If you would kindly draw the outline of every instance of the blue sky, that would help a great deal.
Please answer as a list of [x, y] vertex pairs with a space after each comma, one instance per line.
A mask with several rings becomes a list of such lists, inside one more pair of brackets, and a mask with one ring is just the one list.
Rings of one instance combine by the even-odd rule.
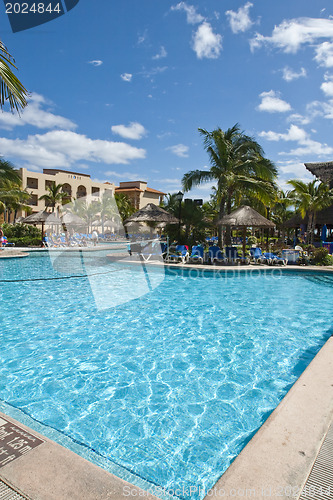
[[[255, 0], [251, 1], [213, 0], [180, 2], [164, 0], [122, 0], [118, 2], [107, 0], [80, 0], [79, 4], [65, 15], [41, 26], [13, 34], [2, 2], [0, 6], [1, 38], [16, 60], [19, 77], [31, 94], [30, 104], [19, 118], [6, 111], [0, 112], [0, 154], [18, 166], [41, 172], [43, 168], [59, 168], [83, 172], [100, 181], [146, 180], [149, 186], [167, 192], [177, 192], [181, 187], [181, 178], [188, 170], [208, 168], [209, 163], [198, 129], [229, 128], [238, 122], [243, 130], [261, 143], [267, 157], [277, 164], [280, 173], [279, 182], [283, 188], [289, 178], [312, 179], [302, 163], [333, 160], [332, 122], [333, 118], [333, 3], [320, 0]], [[207, 184], [190, 192], [187, 197], [209, 198], [211, 185]]]

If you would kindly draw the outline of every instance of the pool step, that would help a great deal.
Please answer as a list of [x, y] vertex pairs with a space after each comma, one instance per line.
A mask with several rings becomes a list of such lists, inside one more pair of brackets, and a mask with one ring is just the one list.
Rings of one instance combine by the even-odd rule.
[[333, 276], [315, 275], [317, 276], [305, 276], [306, 279], [315, 283], [320, 284], [327, 286], [333, 287]]
[[0, 500], [29, 500], [29, 498], [25, 496], [24, 496], [17, 491], [15, 490], [2, 480], [0, 478]]

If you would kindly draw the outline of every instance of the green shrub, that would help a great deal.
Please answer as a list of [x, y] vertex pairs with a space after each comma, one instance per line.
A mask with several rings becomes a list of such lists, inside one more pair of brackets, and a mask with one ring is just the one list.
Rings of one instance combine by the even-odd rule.
[[12, 237], [9, 239], [8, 237], [8, 243], [14, 243], [16, 248], [17, 247], [21, 247], [36, 246], [41, 246], [41, 237], [36, 238], [36, 237], [25, 236], [25, 237], [18, 238]]
[[256, 236], [252, 236], [252, 235], [248, 237], [247, 241], [248, 245], [257, 245], [257, 240]]
[[313, 252], [311, 258], [311, 263], [312, 263], [319, 266], [328, 266], [333, 265], [333, 256], [331, 256], [326, 248], [322, 247], [320, 248], [316, 248]]
[[31, 239], [35, 238], [39, 238], [41, 241], [41, 230], [37, 227], [32, 225], [22, 224], [10, 224], [4, 223], [2, 226], [3, 231], [8, 240], [12, 240], [14, 238], [21, 238], [30, 237]]

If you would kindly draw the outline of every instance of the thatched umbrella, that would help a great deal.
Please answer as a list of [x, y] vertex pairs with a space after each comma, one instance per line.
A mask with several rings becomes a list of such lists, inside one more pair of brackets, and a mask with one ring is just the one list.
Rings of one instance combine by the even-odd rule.
[[144, 207], [133, 214], [124, 221], [124, 226], [131, 222], [152, 222], [159, 223], [163, 222], [169, 224], [174, 224], [179, 222], [179, 220], [168, 212], [162, 208], [152, 203], [149, 203]]
[[42, 240], [41, 244], [43, 247], [44, 233], [44, 225], [47, 225], [62, 224], [62, 220], [53, 213], [50, 213], [45, 210], [43, 210], [36, 213], [30, 215], [24, 218], [21, 222], [25, 224], [37, 225], [41, 223], [42, 229], [41, 228], [42, 234]]
[[246, 245], [246, 231], [247, 227], [266, 228], [274, 228], [275, 224], [271, 221], [267, 219], [260, 214], [249, 206], [244, 205], [227, 215], [225, 216], [216, 223], [224, 226], [229, 226], [233, 228], [243, 229], [243, 253], [245, 257]]
[[68, 212], [61, 216], [61, 220], [63, 224], [67, 225], [80, 226], [87, 225], [87, 224], [84, 220], [74, 213], [70, 212]]

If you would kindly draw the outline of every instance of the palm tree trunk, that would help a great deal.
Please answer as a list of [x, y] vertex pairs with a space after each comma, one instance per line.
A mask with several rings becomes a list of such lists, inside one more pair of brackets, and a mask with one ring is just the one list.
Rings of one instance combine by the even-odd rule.
[[[219, 219], [220, 219], [224, 216], [225, 212], [225, 197], [222, 197], [221, 202], [220, 200], [219, 215]], [[220, 248], [223, 248], [222, 233], [222, 227], [219, 223], [218, 228], [218, 244]]]
[[[231, 246], [231, 228], [232, 227], [228, 226], [226, 228], [226, 235], [225, 240], [226, 246]], [[230, 192], [227, 201], [227, 214], [230, 214], [231, 212], [231, 194]]]
[[314, 218], [314, 214], [311, 212], [309, 212], [308, 217], [308, 228], [307, 226], [308, 233], [308, 237], [307, 239], [309, 244], [313, 244], [314, 234], [314, 224], [313, 226]]

